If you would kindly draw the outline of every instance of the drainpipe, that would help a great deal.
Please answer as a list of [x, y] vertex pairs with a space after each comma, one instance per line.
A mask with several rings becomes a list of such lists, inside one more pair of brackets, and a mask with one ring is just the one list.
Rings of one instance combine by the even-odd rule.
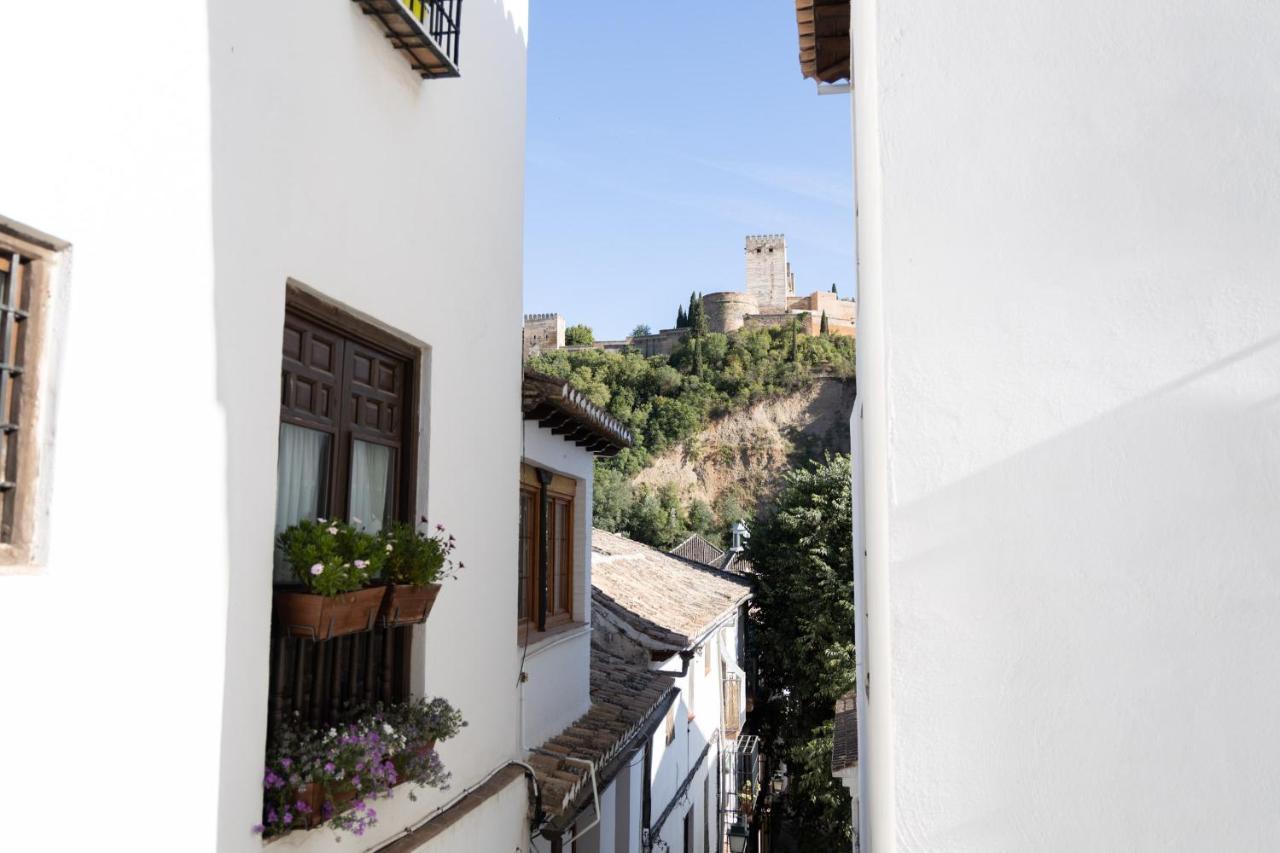
[[652, 751], [652, 733], [646, 739], [644, 752], [643, 769], [642, 804], [641, 825], [642, 829], [641, 838], [642, 850], [646, 851], [650, 850], [650, 838], [652, 818], [652, 794], [651, 785], [653, 756]]

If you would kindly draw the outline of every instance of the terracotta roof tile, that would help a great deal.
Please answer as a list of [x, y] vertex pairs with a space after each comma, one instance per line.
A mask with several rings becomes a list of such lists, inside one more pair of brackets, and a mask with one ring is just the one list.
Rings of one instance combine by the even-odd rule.
[[751, 594], [748, 582], [599, 529], [593, 529], [592, 569], [593, 602], [625, 620], [630, 627], [659, 643], [677, 649], [687, 648], [726, 613], [741, 604]]
[[[626, 752], [631, 741], [637, 738], [650, 715], [661, 705], [674, 683], [671, 676], [647, 669], [614, 653], [593, 636], [591, 655], [591, 707], [585, 715], [530, 754], [528, 762], [534, 769], [542, 795], [543, 807], [553, 818], [565, 814], [580, 800], [591, 795], [589, 771], [582, 764], [563, 760], [567, 756], [593, 763], [599, 776], [612, 759]], [[598, 779], [602, 789], [606, 780]]]

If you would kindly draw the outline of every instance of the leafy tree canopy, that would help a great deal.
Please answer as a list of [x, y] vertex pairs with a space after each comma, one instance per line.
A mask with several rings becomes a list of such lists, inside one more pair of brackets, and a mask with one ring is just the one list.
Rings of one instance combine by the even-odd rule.
[[633, 328], [631, 335], [633, 337], [647, 336], [652, 334], [650, 326], [646, 324], [638, 324]]
[[594, 343], [594, 335], [591, 328], [582, 324], [577, 324], [567, 328], [565, 334], [566, 345], [573, 346], [588, 346]]
[[[682, 533], [702, 532], [714, 541], [722, 541], [724, 531], [743, 516], [740, 503], [735, 499], [731, 508], [714, 507], [714, 529], [705, 530], [705, 518], [700, 512], [691, 520], [692, 509], [668, 504], [666, 521], [658, 525], [652, 502], [629, 482], [656, 454], [688, 442], [715, 418], [768, 398], [797, 391], [821, 376], [852, 377], [856, 353], [853, 338], [800, 336], [793, 343], [792, 328], [749, 328], [729, 334], [711, 333], [681, 342], [671, 356], [644, 356], [635, 351], [607, 352], [599, 350], [551, 351], [535, 357], [530, 363], [533, 368], [564, 379], [623, 423], [633, 434], [634, 445], [614, 458], [596, 463], [595, 524], [659, 547]], [[790, 360], [793, 344], [797, 355]]]
[[755, 568], [752, 631], [758, 657], [761, 692], [770, 698], [761, 715], [768, 745], [775, 759], [785, 760], [794, 780], [788, 800], [804, 851], [847, 849], [852, 838], [848, 795], [830, 773], [832, 739], [831, 722], [836, 700], [854, 687], [854, 606], [852, 584], [852, 512], [849, 456], [835, 454], [824, 461], [787, 472], [773, 515], [757, 521], [748, 550]]

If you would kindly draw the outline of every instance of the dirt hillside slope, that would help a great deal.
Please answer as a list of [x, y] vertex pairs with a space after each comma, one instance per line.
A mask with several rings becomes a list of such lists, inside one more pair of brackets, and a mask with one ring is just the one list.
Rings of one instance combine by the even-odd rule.
[[720, 419], [682, 445], [660, 455], [634, 479], [637, 484], [654, 488], [675, 482], [685, 502], [699, 498], [717, 507], [722, 499], [731, 497], [749, 512], [759, 504], [762, 510], [776, 492], [778, 478], [787, 467], [809, 458], [819, 457], [826, 451], [847, 453], [849, 449], [848, 422], [854, 399], [854, 383], [835, 379], [821, 379], [802, 392], [762, 403]]

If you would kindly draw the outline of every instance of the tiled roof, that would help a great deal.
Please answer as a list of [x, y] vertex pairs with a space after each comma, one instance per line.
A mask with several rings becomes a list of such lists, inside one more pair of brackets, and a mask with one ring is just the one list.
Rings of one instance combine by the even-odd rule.
[[564, 380], [538, 372], [526, 367], [524, 371], [522, 390], [522, 411], [524, 420], [537, 420], [541, 426], [551, 429], [558, 435], [600, 456], [613, 456], [633, 443], [631, 434], [619, 421], [591, 402]]
[[717, 566], [725, 555], [725, 551], [717, 547], [698, 534], [693, 534], [670, 551], [673, 555], [698, 562], [710, 566]]
[[577, 809], [570, 808], [591, 797], [591, 780], [587, 767], [562, 759], [568, 756], [589, 761], [596, 767], [597, 785], [601, 791], [616, 772], [618, 764], [630, 754], [632, 744], [639, 740], [647, 722], [664, 713], [674, 695], [672, 677], [648, 669], [642, 664], [629, 661], [611, 651], [593, 635], [591, 654], [591, 709], [563, 733], [552, 738], [531, 754], [527, 762], [535, 769], [545, 811], [553, 818], [563, 815], [571, 819]]
[[662, 645], [675, 649], [688, 649], [727, 612], [734, 609], [750, 596], [750, 586], [748, 582], [599, 529], [593, 529], [592, 566], [593, 604], [624, 620], [631, 628]]
[[838, 699], [835, 707], [834, 736], [832, 758], [832, 772], [836, 773], [857, 766], [858, 760], [858, 738], [856, 704], [856, 691], [850, 691]]
[[800, 50], [800, 60], [803, 76], [824, 82], [831, 83], [848, 78], [850, 71], [850, 0], [797, 0], [796, 11]]

